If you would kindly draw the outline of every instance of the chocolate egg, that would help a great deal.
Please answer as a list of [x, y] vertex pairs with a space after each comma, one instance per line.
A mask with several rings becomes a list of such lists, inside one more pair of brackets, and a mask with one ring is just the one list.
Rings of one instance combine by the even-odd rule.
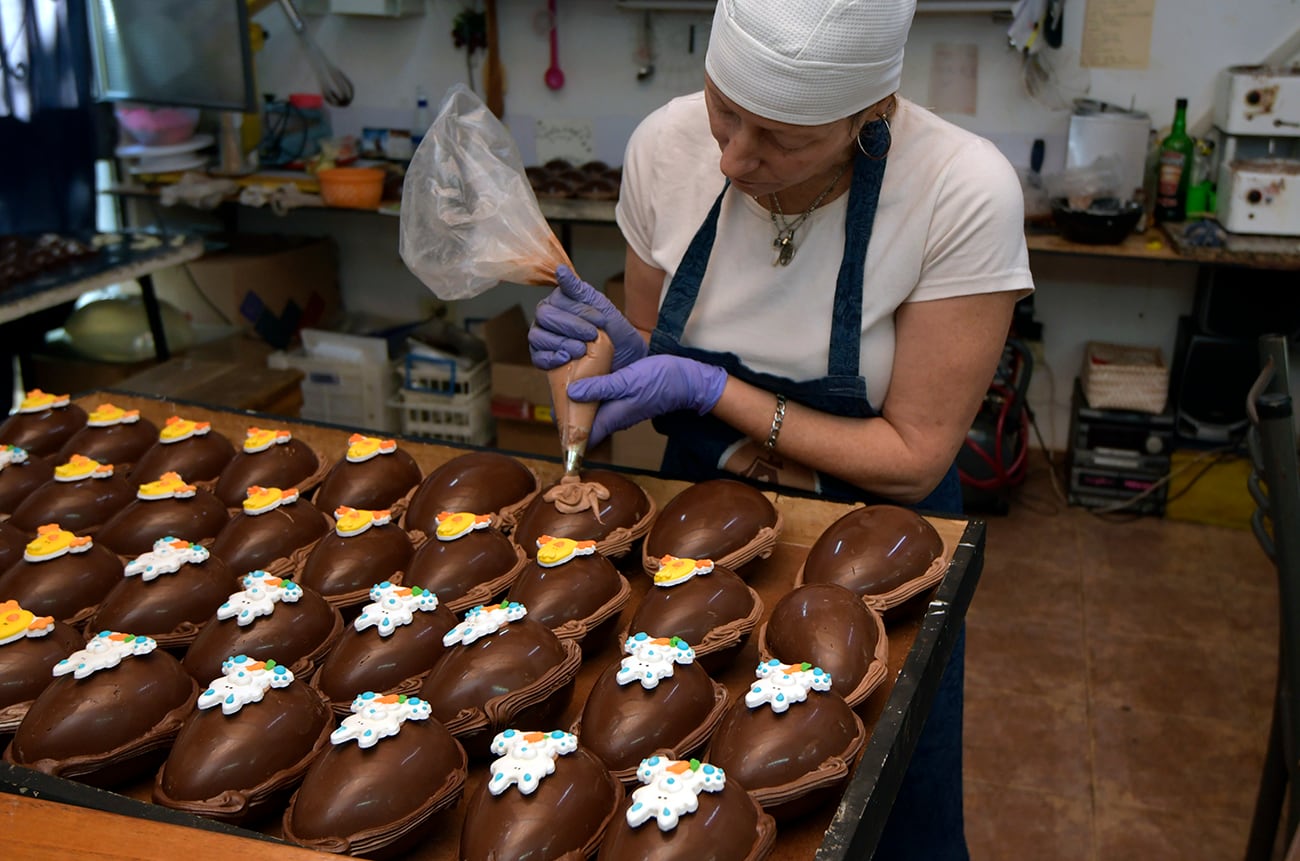
[[887, 674], [888, 642], [880, 615], [871, 609], [853, 592], [837, 584], [808, 584], [791, 590], [777, 602], [767, 622], [759, 630], [759, 652], [764, 661], [775, 657], [786, 663], [806, 661], [825, 670], [831, 675], [833, 689], [853, 707], [859, 706]]
[[261, 661], [274, 656], [300, 678], [309, 678], [317, 664], [343, 633], [343, 621], [338, 611], [312, 590], [304, 589], [291, 581], [260, 572], [252, 572], [242, 579], [243, 591], [232, 594], [202, 629], [185, 654], [182, 666], [197, 680], [202, 679], [204, 684], [220, 675], [223, 663], [229, 656], [242, 654]]
[[[387, 855], [407, 850], [423, 839], [436, 813], [459, 802], [467, 774], [467, 754], [441, 723], [428, 717], [428, 705], [415, 698], [371, 696], [375, 706], [362, 706], [331, 735], [331, 744], [312, 763], [283, 816], [283, 834], [289, 841], [318, 850], [369, 857], [380, 851]], [[407, 718], [393, 729], [392, 719], [381, 711], [422, 708], [422, 717]], [[381, 730], [366, 734], [365, 726], [348, 723], [354, 718], [362, 718]]]
[[830, 676], [808, 664], [788, 665], [774, 660], [758, 665], [757, 678], [744, 699], [731, 705], [712, 739], [704, 759], [724, 769], [728, 777], [738, 779], [770, 814], [780, 821], [801, 815], [819, 806], [836, 802], [867, 736], [863, 723], [843, 698], [830, 689]]
[[155, 542], [151, 551], [127, 563], [118, 581], [87, 620], [86, 630], [126, 630], [146, 635], [156, 640], [162, 648], [179, 649], [189, 645], [239, 582], [221, 560], [210, 555], [207, 549], [187, 541], [164, 538]]
[[370, 589], [371, 604], [366, 605], [352, 625], [348, 626], [326, 657], [311, 682], [330, 702], [337, 713], [347, 715], [355, 697], [367, 690], [388, 694], [415, 694], [424, 677], [444, 652], [443, 637], [458, 621], [452, 612], [440, 604], [435, 594], [416, 587], [397, 586], [384, 581]]
[[186, 482], [176, 473], [166, 473], [156, 481], [141, 485], [133, 499], [105, 522], [96, 534], [100, 541], [123, 556], [135, 556], [148, 552], [158, 536], [169, 536], [197, 543], [209, 542], [217, 536], [230, 519], [226, 508], [211, 492]]
[[139, 410], [124, 410], [108, 403], [102, 403], [88, 414], [86, 426], [77, 431], [59, 450], [55, 459], [60, 463], [77, 453], [98, 461], [115, 465], [124, 476], [130, 468], [158, 439], [158, 428], [150, 421], [141, 417]]
[[0, 521], [0, 573], [22, 558], [27, 543], [31, 540], [29, 536], [12, 525], [7, 521]]
[[453, 458], [427, 475], [411, 496], [402, 521], [404, 528], [432, 534], [436, 530], [438, 515], [444, 512], [471, 512], [496, 514], [500, 528], [509, 529], [520, 512], [537, 494], [540, 485], [534, 473], [513, 457], [498, 452], [483, 451], [467, 453]]
[[403, 580], [406, 585], [417, 586], [433, 591], [450, 611], [458, 613], [477, 605], [488, 603], [506, 590], [518, 575], [527, 561], [524, 551], [509, 540], [503, 533], [489, 525], [483, 528], [474, 528], [451, 537], [440, 537], [435, 529], [415, 551]]
[[170, 745], [199, 692], [198, 687], [170, 654], [156, 648], [148, 638], [102, 631], [79, 651], [55, 665], [56, 679], [39, 694], [24, 717], [3, 756], [7, 762], [96, 785], [108, 785], [128, 780], [154, 765], [153, 756]]
[[[519, 605], [502, 604], [470, 609], [462, 622], [443, 639], [447, 649], [422, 683], [421, 696], [431, 702], [434, 717], [446, 725], [475, 756], [484, 753], [493, 735], [513, 725], [552, 725], [571, 700], [573, 684], [581, 664], [581, 652], [578, 643], [559, 640], [549, 628], [518, 613]], [[475, 627], [477, 619], [492, 619], [497, 626]]]
[[[613, 778], [598, 758], [577, 743], [575, 736], [557, 731], [544, 733], [507, 730], [493, 739], [492, 752], [499, 757], [488, 769], [489, 779], [483, 782], [469, 799], [461, 832], [460, 857], [464, 861], [529, 858], [537, 861], [592, 856], [625, 798], [622, 784]], [[537, 758], [554, 764], [539, 769]]]
[[846, 587], [860, 596], [893, 606], [938, 582], [945, 568], [943, 542], [934, 526], [917, 513], [899, 506], [875, 505], [854, 509], [827, 527], [813, 544], [797, 577], [797, 583], [833, 583]]
[[[241, 655], [228, 659], [224, 673], [198, 697], [198, 707], [183, 723], [166, 761], [156, 776], [152, 796], [155, 804], [236, 824], [256, 815], [298, 783], [316, 754], [325, 748], [335, 724], [330, 710], [319, 693], [272, 661], [256, 662]], [[235, 683], [233, 674], [242, 674]]]
[[243, 445], [222, 470], [213, 491], [228, 508], [239, 508], [246, 498], [248, 489], [254, 486], [288, 489], [295, 488], [301, 494], [310, 493], [323, 477], [321, 457], [306, 443], [293, 437], [288, 430], [271, 430], [253, 427], [249, 428]]
[[309, 548], [331, 528], [332, 520], [292, 489], [284, 491], [276, 487], [255, 486], [250, 489], [243, 508], [233, 516], [217, 535], [211, 546], [213, 555], [224, 560], [231, 570], [240, 576], [250, 571], [267, 568], [275, 561], [284, 559], [302, 548]]
[[0, 595], [15, 599], [26, 609], [38, 615], [47, 615], [76, 626], [86, 619], [122, 578], [122, 560], [111, 550], [87, 536], [78, 536], [54, 523], [42, 527], [37, 538], [28, 543], [22, 557], [0, 575]]
[[651, 575], [659, 568], [659, 558], [669, 555], [681, 558], [708, 559], [733, 571], [754, 558], [769, 555], [781, 531], [782, 519], [772, 502], [760, 491], [745, 483], [729, 479], [713, 479], [689, 486], [670, 501], [657, 516], [643, 543], [643, 567]]
[[194, 482], [214, 482], [236, 453], [228, 438], [212, 429], [209, 423], [171, 416], [165, 422], [152, 446], [142, 454], [127, 476], [129, 482], [136, 487], [147, 482], [151, 482], [164, 473], [175, 472]]
[[341, 506], [364, 510], [390, 509], [421, 481], [421, 473], [419, 467], [409, 453], [398, 447], [395, 441], [355, 434], [349, 438], [346, 454], [333, 465], [313, 496], [313, 501], [320, 510], [330, 513]]
[[[352, 512], [337, 522], [336, 527], [321, 538], [301, 562], [295, 578], [305, 586], [318, 592], [328, 601], [338, 607], [353, 607], [365, 602], [371, 586], [378, 581], [387, 580], [400, 585], [414, 551], [412, 541], [405, 531], [389, 520], [389, 512], [363, 511], [343, 508], [338, 511]], [[364, 526], [345, 525], [359, 519], [366, 522]]]
[[[762, 616], [764, 605], [757, 593], [728, 568], [698, 560], [671, 562], [656, 573], [654, 586], [643, 595], [624, 633], [643, 631], [654, 637], [679, 636], [694, 647], [697, 661], [706, 672], [714, 673], [728, 666], [746, 642]], [[682, 579], [678, 569], [683, 562], [690, 564], [691, 574]]]
[[73, 532], [93, 534], [135, 498], [135, 491], [125, 480], [116, 474], [112, 466], [74, 455], [70, 460], [56, 465], [53, 469], [54, 477], [35, 489], [12, 510], [8, 523], [21, 530], [33, 535], [42, 524], [57, 522]]
[[628, 655], [618, 664], [607, 667], [595, 681], [572, 731], [604, 762], [616, 778], [626, 783], [633, 781], [641, 761], [657, 751], [667, 751], [679, 759], [703, 748], [725, 712], [729, 698], [725, 687], [713, 681], [694, 661], [694, 650], [678, 638], [655, 638], [639, 632], [626, 640], [622, 649]]
[[0, 601], [0, 734], [11, 733], [16, 729], [34, 699], [54, 681], [52, 670], [55, 664], [83, 647], [85, 642], [77, 630], [48, 616], [38, 616], [20, 606], [16, 600]]
[[49, 460], [33, 455], [16, 446], [0, 446], [0, 514], [10, 514], [29, 496], [39, 487], [50, 481], [54, 474], [54, 466]]
[[81, 407], [71, 402], [68, 395], [51, 395], [37, 389], [27, 392], [17, 411], [0, 423], [0, 443], [18, 446], [37, 456], [46, 457], [55, 454], [70, 437], [87, 424], [87, 414]]
[[521, 603], [528, 608], [529, 617], [553, 630], [559, 638], [583, 642], [587, 635], [606, 622], [615, 619], [630, 597], [631, 587], [610, 561], [595, 551], [593, 542], [575, 542], [570, 539], [553, 539], [539, 550], [538, 558], [527, 563], [509, 590], [507, 600]]
[[608, 557], [617, 557], [625, 554], [633, 542], [648, 530], [656, 510], [654, 502], [641, 487], [622, 475], [608, 470], [584, 470], [579, 480], [563, 480], [549, 486], [525, 508], [510, 536], [531, 558], [536, 555], [537, 539], [542, 535], [579, 540], [596, 540], [598, 552]]
[[[759, 861], [770, 853], [776, 838], [776, 825], [740, 783], [729, 776], [719, 779], [723, 771], [709, 763], [688, 763], [655, 756], [641, 765], [646, 785], [633, 790], [603, 840], [597, 861]], [[669, 809], [662, 804], [665, 798], [675, 804]], [[707, 771], [708, 779], [691, 778]]]

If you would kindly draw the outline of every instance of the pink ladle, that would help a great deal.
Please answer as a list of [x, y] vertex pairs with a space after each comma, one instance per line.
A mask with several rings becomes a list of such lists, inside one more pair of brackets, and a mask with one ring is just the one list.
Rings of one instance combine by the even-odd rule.
[[544, 80], [549, 89], [556, 90], [563, 88], [565, 77], [558, 64], [558, 53], [556, 19], [556, 0], [548, 0], [547, 4], [549, 21], [550, 63], [544, 75]]

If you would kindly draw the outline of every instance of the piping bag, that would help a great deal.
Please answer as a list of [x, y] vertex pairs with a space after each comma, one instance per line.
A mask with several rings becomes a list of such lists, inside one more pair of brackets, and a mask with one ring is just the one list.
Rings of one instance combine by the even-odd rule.
[[585, 354], [547, 372], [563, 458], [565, 477], [579, 475], [599, 402], [576, 402], [569, 399], [567, 392], [568, 385], [576, 380], [610, 373], [613, 359], [613, 343], [604, 330], [598, 330], [596, 340], [587, 343]]

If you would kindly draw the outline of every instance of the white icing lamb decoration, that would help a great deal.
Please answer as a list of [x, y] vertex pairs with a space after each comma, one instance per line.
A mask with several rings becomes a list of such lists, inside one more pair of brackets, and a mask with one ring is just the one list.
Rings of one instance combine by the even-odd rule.
[[223, 676], [211, 682], [208, 688], [198, 697], [197, 706], [203, 710], [219, 704], [223, 713], [228, 715], [237, 713], [245, 704], [261, 702], [267, 689], [287, 687], [294, 679], [294, 675], [288, 668], [272, 660], [256, 661], [244, 655], [238, 655], [226, 659], [222, 665]]
[[10, 444], [0, 446], [0, 471], [10, 465], [20, 465], [29, 461], [29, 457], [28, 452], [23, 448]]
[[809, 691], [828, 691], [831, 687], [831, 677], [827, 672], [806, 662], [794, 665], [784, 664], [775, 658], [759, 664], [755, 671], [758, 680], [745, 695], [745, 704], [752, 709], [767, 703], [778, 714], [786, 711], [791, 704], [806, 701]]
[[272, 615], [277, 602], [294, 603], [302, 597], [303, 591], [299, 585], [289, 580], [273, 576], [264, 571], [254, 570], [242, 578], [244, 590], [233, 594], [217, 609], [217, 617], [220, 621], [234, 617], [240, 626], [248, 625], [258, 617]]
[[406, 720], [425, 720], [431, 716], [431, 707], [428, 702], [419, 698], [396, 694], [382, 695], [372, 692], [366, 692], [357, 696], [351, 704], [353, 714], [344, 719], [341, 725], [332, 732], [330, 739], [333, 744], [342, 744], [354, 739], [361, 748], [370, 748], [381, 739], [397, 734]]
[[499, 604], [476, 606], [467, 611], [463, 620], [450, 630], [443, 638], [444, 647], [459, 644], [468, 645], [483, 637], [497, 632], [508, 623], [520, 620], [526, 616], [527, 611], [524, 605], [518, 602], [503, 601]]
[[625, 640], [624, 650], [629, 656], [622, 659], [616, 678], [618, 685], [625, 685], [638, 680], [644, 689], [650, 690], [657, 687], [659, 680], [673, 676], [675, 664], [691, 664], [696, 657], [694, 649], [679, 637], [665, 638], [653, 638], [644, 632], [639, 632]]
[[186, 540], [168, 536], [154, 542], [152, 551], [146, 553], [127, 563], [124, 570], [125, 576], [139, 575], [144, 582], [152, 581], [162, 574], [175, 574], [186, 564], [201, 564], [209, 558], [210, 554], [206, 548]]
[[75, 679], [82, 679], [100, 670], [116, 667], [124, 658], [148, 654], [156, 649], [156, 641], [149, 637], [106, 631], [102, 631], [87, 642], [86, 647], [55, 664], [51, 671], [57, 678], [71, 673]]
[[559, 730], [548, 732], [525, 732], [509, 729], [496, 735], [491, 745], [491, 752], [499, 757], [490, 766], [491, 777], [488, 788], [492, 795], [499, 795], [512, 785], [516, 785], [524, 796], [532, 794], [540, 784], [541, 780], [555, 771], [555, 758], [572, 753], [577, 750], [577, 739], [575, 735]]
[[632, 792], [632, 803], [626, 814], [627, 823], [634, 828], [654, 818], [662, 832], [674, 830], [682, 815], [695, 812], [698, 807], [698, 797], [701, 791], [718, 792], [724, 790], [726, 781], [724, 771], [716, 766], [696, 760], [685, 761], [653, 756], [642, 761], [636, 776], [645, 785]]
[[399, 586], [385, 581], [370, 587], [369, 596], [373, 602], [365, 606], [354, 622], [354, 628], [359, 632], [374, 626], [382, 638], [391, 635], [397, 628], [411, 623], [417, 611], [431, 612], [437, 609], [439, 604], [436, 594], [424, 588]]

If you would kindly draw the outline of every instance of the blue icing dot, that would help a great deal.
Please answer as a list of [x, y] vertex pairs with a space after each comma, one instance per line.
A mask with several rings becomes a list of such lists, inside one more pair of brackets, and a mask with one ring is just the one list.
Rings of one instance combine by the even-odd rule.
[[643, 641], [649, 638], [645, 632], [640, 632], [635, 635], [633, 639], [637, 641]]
[[237, 663], [244, 663], [249, 659], [244, 655], [238, 655], [232, 659]]
[[516, 731], [512, 729], [508, 729], [502, 734], [506, 737], [509, 738], [513, 737], [516, 733]]
[[670, 777], [666, 779], [666, 783], [670, 786], [675, 784], [675, 778]]
[[556, 730], [551, 732], [551, 737], [559, 739], [565, 737], [565, 732], [558, 730]]
[[504, 773], [497, 772], [499, 773], [494, 774], [493, 778], [493, 782], [503, 780], [505, 777]]
[[234, 702], [234, 698], [232, 693], [231, 695], [228, 695], [225, 701], [229, 703], [230, 703]]
[[522, 778], [524, 782], [531, 782], [533, 778], [530, 773], [525, 773]]
[[672, 814], [671, 810], [667, 807], [665, 806], [663, 809], [663, 815], [667, 816], [671, 816]]
[[637, 801], [632, 805], [631, 810], [635, 811], [639, 809], [643, 806], [642, 802]]
[[713, 774], [717, 769], [710, 764], [705, 764], [701, 767], [705, 774]]
[[364, 733], [365, 736], [368, 736], [372, 735], [372, 730], [367, 729]]
[[776, 701], [780, 702], [785, 700], [784, 694], [778, 693], [776, 697]]
[[366, 692], [361, 695], [362, 699], [369, 700], [375, 698], [376, 694], [373, 692]]

